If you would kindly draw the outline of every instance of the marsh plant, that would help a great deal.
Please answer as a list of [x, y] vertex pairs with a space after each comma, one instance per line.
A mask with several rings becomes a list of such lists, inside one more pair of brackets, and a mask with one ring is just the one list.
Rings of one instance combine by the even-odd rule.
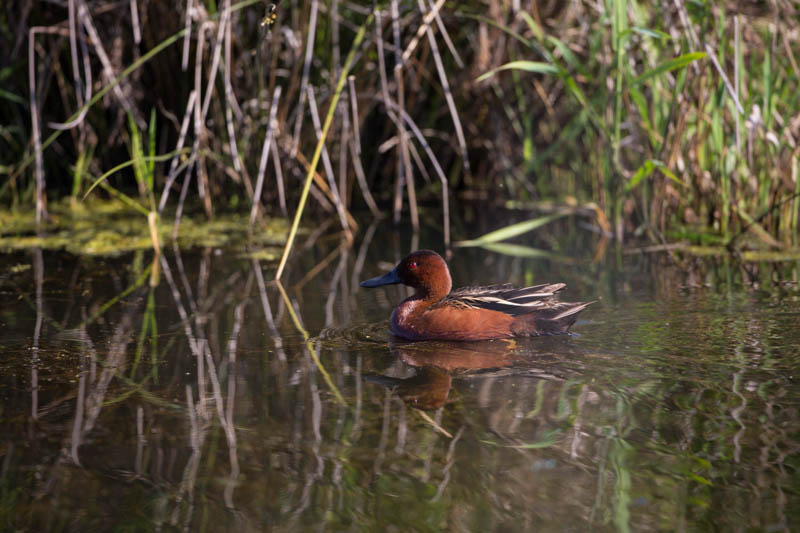
[[276, 216], [300, 218], [309, 197], [308, 211], [337, 220], [347, 241], [358, 228], [352, 212], [368, 210], [419, 227], [419, 209], [442, 207], [439, 223], [449, 245], [450, 199], [475, 198], [521, 209], [583, 208], [596, 230], [620, 240], [641, 237], [661, 244], [673, 241], [786, 250], [797, 246], [800, 200], [798, 169], [800, 129], [800, 21], [797, 4], [786, 0], [757, 3], [679, 0], [662, 4], [619, 0], [563, 2], [450, 2], [429, 0], [358, 3], [337, 0], [277, 3], [187, 0], [179, 10], [172, 2], [63, 0], [53, 3], [5, 2], [0, 14], [0, 176], [0, 200], [6, 208], [35, 211], [37, 228], [48, 225], [47, 199], [92, 194], [125, 196], [152, 219], [166, 211], [177, 221], [185, 207], [211, 217], [223, 209], [249, 213], [251, 229]]

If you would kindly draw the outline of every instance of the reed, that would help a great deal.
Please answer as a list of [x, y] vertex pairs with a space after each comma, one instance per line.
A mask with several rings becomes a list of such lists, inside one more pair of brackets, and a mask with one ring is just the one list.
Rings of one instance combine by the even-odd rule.
[[[731, 3], [690, 3], [678, 0], [662, 6], [627, 1], [554, 3], [520, 2], [382, 2], [369, 9], [349, 2], [287, 0], [272, 6], [256, 0], [211, 2], [188, 0], [179, 18], [160, 3], [85, 3], [70, 1], [63, 12], [34, 4], [25, 14], [15, 2], [0, 8], [0, 75], [0, 205], [34, 210], [41, 225], [47, 225], [47, 197], [85, 195], [94, 176], [105, 176], [103, 189], [124, 195], [147, 211], [180, 219], [184, 211], [250, 210], [255, 229], [270, 217], [302, 214], [309, 193], [315, 205], [304, 216], [337, 216], [345, 234], [356, 230], [351, 212], [368, 209], [375, 217], [394, 211], [399, 222], [417, 227], [418, 211], [439, 205], [445, 212], [441, 227], [449, 247], [450, 196], [487, 197], [496, 203], [547, 200], [575, 205], [598, 204], [618, 240], [644, 235], [659, 243], [700, 234], [734, 246], [744, 231], [768, 249], [798, 246], [798, 178], [800, 93], [800, 25], [797, 7], [785, 1], [744, 7]], [[329, 108], [330, 127], [324, 128], [316, 106]], [[73, 178], [68, 191], [57, 177], [65, 172]], [[312, 155], [319, 149], [323, 167], [318, 171]], [[346, 102], [334, 106], [340, 97], [346, 80]], [[341, 55], [350, 48], [350, 70]]]

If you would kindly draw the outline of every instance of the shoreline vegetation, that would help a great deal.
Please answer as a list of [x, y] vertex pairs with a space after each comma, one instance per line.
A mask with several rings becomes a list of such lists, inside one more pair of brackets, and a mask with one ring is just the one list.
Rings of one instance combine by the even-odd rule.
[[[234, 216], [251, 239], [277, 219], [291, 221], [276, 277], [284, 267], [302, 216], [332, 217], [349, 243], [359, 228], [353, 213], [366, 212], [419, 228], [421, 207], [439, 209], [445, 246], [492, 245], [502, 254], [500, 243], [566, 215], [585, 216], [589, 228], [619, 243], [635, 241], [637, 251], [682, 249], [690, 253], [732, 253], [745, 257], [795, 260], [800, 252], [800, 9], [788, 0], [748, 3], [676, 0], [663, 6], [617, 0], [602, 2], [500, 2], [390, 1], [366, 5], [338, 0], [278, 3], [187, 0], [178, 13], [170, 3], [66, 0], [59, 5], [10, 1], [0, 12], [0, 143], [0, 208], [12, 213], [34, 213], [36, 233], [58, 226], [51, 215], [95, 197], [109, 198], [142, 215], [129, 223], [148, 229], [153, 249], [177, 236], [184, 211], [202, 213], [209, 221]], [[524, 213], [527, 220], [460, 243], [450, 243], [451, 200], [476, 199]], [[0, 237], [14, 236], [14, 224], [3, 224]], [[165, 209], [174, 223], [166, 228]]]

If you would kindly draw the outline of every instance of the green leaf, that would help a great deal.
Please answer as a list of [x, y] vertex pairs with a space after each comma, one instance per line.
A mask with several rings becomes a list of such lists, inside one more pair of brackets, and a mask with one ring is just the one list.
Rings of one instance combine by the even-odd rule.
[[647, 159], [644, 163], [636, 172], [629, 182], [625, 186], [624, 191], [627, 192], [633, 189], [638, 186], [641, 181], [646, 178], [655, 170], [655, 166], [652, 160]]
[[476, 81], [483, 81], [491, 77], [499, 71], [504, 70], [520, 70], [537, 73], [548, 74], [555, 74], [559, 73], [559, 69], [550, 63], [522, 60], [513, 61], [491, 70], [481, 75]]
[[643, 35], [658, 39], [663, 39], [668, 40], [672, 39], [670, 35], [660, 30], [654, 29], [635, 26], [632, 26], [629, 31], [635, 32]]
[[490, 251], [504, 255], [516, 257], [531, 258], [542, 258], [555, 259], [559, 257], [558, 255], [551, 252], [522, 245], [507, 243], [490, 243], [482, 245], [483, 248]]
[[[90, 194], [92, 190], [113, 174], [125, 168], [135, 164], [135, 160], [131, 159], [116, 166], [106, 172], [96, 179], [82, 197], [83, 200]], [[167, 161], [176, 154], [189, 152], [190, 148], [185, 148], [180, 150], [177, 150], [156, 156], [150, 157], [143, 157], [141, 161], [148, 161], [152, 159], [157, 162]]]
[[646, 72], [640, 76], [634, 79], [634, 83], [640, 83], [650, 78], [666, 72], [683, 68], [694, 61], [705, 58], [708, 55], [704, 52], [694, 52], [679, 56], [665, 62]]
[[523, 10], [519, 12], [526, 23], [534, 35], [537, 41], [542, 42], [544, 39], [544, 33], [540, 25], [532, 18], [530, 14]]
[[545, 216], [510, 225], [486, 234], [476, 239], [458, 242], [454, 245], [463, 247], [482, 246], [503, 241], [534, 230], [566, 215], [568, 213], [555, 213]]
[[588, 72], [584, 67], [584, 66], [564, 42], [557, 38], [549, 35], [546, 40], [553, 45], [559, 52], [569, 67], [578, 71], [582, 76], [591, 77]]
[[10, 101], [21, 105], [25, 105], [26, 101], [21, 97], [15, 94], [2, 89], [0, 89], [0, 98], [5, 99]]
[[636, 172], [629, 182], [625, 186], [624, 191], [628, 192], [638, 186], [642, 180], [650, 176], [654, 170], [658, 169], [664, 175], [679, 185], [686, 186], [674, 173], [670, 171], [664, 163], [658, 160], [647, 159], [644, 163]]
[[148, 155], [150, 158], [146, 166], [147, 174], [146, 172], [147, 190], [152, 193], [153, 189], [154, 169], [155, 162], [152, 158], [156, 155], [156, 119], [155, 108], [152, 108], [148, 130]]

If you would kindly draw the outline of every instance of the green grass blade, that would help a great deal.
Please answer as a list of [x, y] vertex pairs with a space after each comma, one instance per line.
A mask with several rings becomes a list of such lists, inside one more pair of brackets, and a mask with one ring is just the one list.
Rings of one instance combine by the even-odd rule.
[[664, 62], [634, 79], [633, 82], [639, 84], [653, 77], [666, 72], [683, 68], [693, 62], [706, 57], [708, 55], [704, 52], [695, 52], [691, 53], [687, 53]]
[[661, 171], [665, 176], [679, 185], [686, 186], [673, 172], [669, 170], [663, 162], [656, 160], [648, 159], [640, 167], [624, 188], [624, 192], [629, 192], [638, 186], [642, 181], [648, 177], [657, 169]]
[[156, 155], [156, 119], [155, 108], [151, 108], [151, 113], [148, 131], [148, 152], [149, 160], [146, 167], [146, 173], [147, 189], [149, 193], [153, 193], [153, 187], [155, 160], [151, 159]]
[[513, 61], [491, 70], [483, 74], [476, 79], [477, 82], [483, 81], [493, 76], [499, 71], [512, 69], [545, 74], [559, 74], [559, 68], [549, 63], [535, 61], [519, 60], [517, 61]]
[[[113, 168], [103, 174], [95, 180], [83, 196], [82, 200], [87, 197], [89, 193], [103, 181], [113, 174], [127, 167], [135, 164], [135, 160], [131, 159], [113, 167]], [[167, 161], [175, 155], [179, 153], [188, 153], [191, 149], [185, 148], [180, 150], [176, 150], [161, 155], [141, 158], [145, 161], [152, 159], [157, 162]]]
[[552, 214], [510, 225], [500, 229], [488, 233], [476, 239], [457, 242], [455, 245], [462, 247], [481, 246], [506, 240], [534, 230], [558, 219], [566, 215], [566, 213], [554, 213]]

